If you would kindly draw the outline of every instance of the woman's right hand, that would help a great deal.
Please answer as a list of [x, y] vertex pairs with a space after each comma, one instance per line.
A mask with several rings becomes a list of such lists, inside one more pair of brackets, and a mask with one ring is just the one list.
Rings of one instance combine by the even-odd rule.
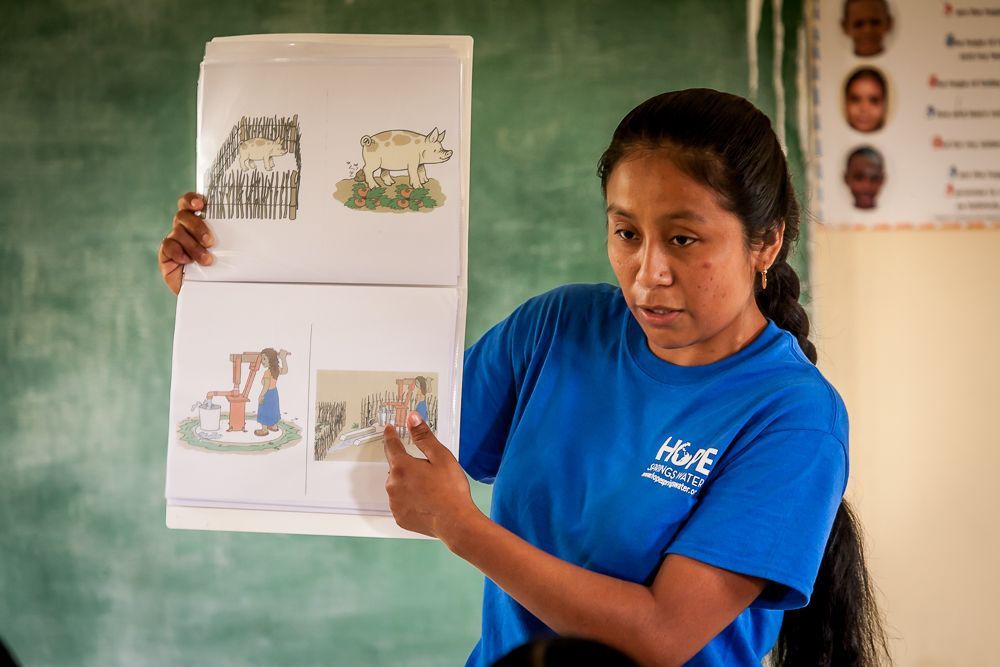
[[215, 240], [204, 219], [197, 214], [205, 209], [205, 197], [197, 193], [189, 192], [180, 197], [177, 204], [177, 212], [173, 218], [171, 232], [162, 240], [158, 254], [158, 263], [161, 275], [167, 285], [175, 295], [179, 293], [182, 281], [183, 265], [193, 262], [206, 266], [213, 263], [214, 258], [208, 249], [214, 245]]

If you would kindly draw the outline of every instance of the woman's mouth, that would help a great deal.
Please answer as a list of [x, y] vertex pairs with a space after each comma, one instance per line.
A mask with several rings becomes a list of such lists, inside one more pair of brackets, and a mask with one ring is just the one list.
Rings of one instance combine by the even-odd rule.
[[668, 326], [674, 323], [679, 317], [684, 310], [680, 309], [651, 306], [637, 306], [636, 310], [639, 320], [653, 327], [662, 326]]

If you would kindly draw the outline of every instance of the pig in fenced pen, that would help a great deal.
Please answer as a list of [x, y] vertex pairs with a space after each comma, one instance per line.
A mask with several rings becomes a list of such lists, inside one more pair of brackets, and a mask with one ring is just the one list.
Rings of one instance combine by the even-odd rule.
[[[424, 186], [428, 180], [424, 165], [445, 162], [452, 156], [453, 151], [443, 149], [442, 142], [446, 133], [435, 128], [431, 132], [425, 135], [407, 130], [387, 130], [371, 136], [365, 135], [361, 139], [363, 167], [355, 174], [355, 181], [365, 181], [372, 190], [380, 185], [389, 186], [395, 183], [390, 171], [406, 171], [411, 187], [418, 188]], [[376, 181], [376, 171], [381, 182]]]
[[256, 168], [255, 161], [264, 161], [266, 170], [270, 172], [274, 167], [273, 158], [288, 154], [288, 148], [282, 140], [273, 140], [260, 137], [254, 137], [240, 143], [238, 148], [240, 168], [244, 171]]

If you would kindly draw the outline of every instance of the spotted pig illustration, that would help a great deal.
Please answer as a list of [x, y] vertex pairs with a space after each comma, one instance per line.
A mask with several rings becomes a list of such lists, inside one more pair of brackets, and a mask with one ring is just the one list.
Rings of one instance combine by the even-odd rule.
[[242, 170], [246, 171], [252, 169], [256, 170], [256, 161], [264, 161], [266, 171], [274, 169], [274, 157], [285, 155], [288, 151], [286, 147], [281, 140], [272, 140], [260, 137], [252, 137], [242, 142], [238, 145], [239, 161]]
[[396, 182], [390, 172], [395, 171], [406, 171], [411, 187], [422, 187], [428, 182], [424, 164], [444, 163], [452, 156], [453, 151], [443, 149], [442, 142], [446, 133], [435, 128], [426, 135], [407, 130], [387, 130], [371, 136], [365, 135], [361, 139], [363, 166], [355, 175], [355, 181], [365, 181], [370, 189], [379, 186], [375, 179], [377, 171], [379, 178], [385, 186], [390, 186]]

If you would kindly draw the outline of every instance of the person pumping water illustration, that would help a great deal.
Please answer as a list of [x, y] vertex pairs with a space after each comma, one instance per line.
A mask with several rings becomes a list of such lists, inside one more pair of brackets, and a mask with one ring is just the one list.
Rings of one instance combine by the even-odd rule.
[[280, 420], [280, 407], [277, 387], [278, 377], [287, 373], [288, 369], [287, 361], [288, 351], [283, 349], [277, 352], [272, 348], [266, 348], [261, 351], [261, 363], [265, 370], [262, 378], [260, 395], [258, 401], [257, 421], [261, 427], [253, 432], [255, 436], [266, 436], [270, 432], [275, 432], [280, 429], [277, 425]]
[[428, 389], [428, 380], [423, 376], [417, 376], [414, 381], [414, 390], [416, 401], [415, 409], [420, 415], [422, 420], [426, 422], [428, 419], [428, 413], [426, 400], [426, 396]]

